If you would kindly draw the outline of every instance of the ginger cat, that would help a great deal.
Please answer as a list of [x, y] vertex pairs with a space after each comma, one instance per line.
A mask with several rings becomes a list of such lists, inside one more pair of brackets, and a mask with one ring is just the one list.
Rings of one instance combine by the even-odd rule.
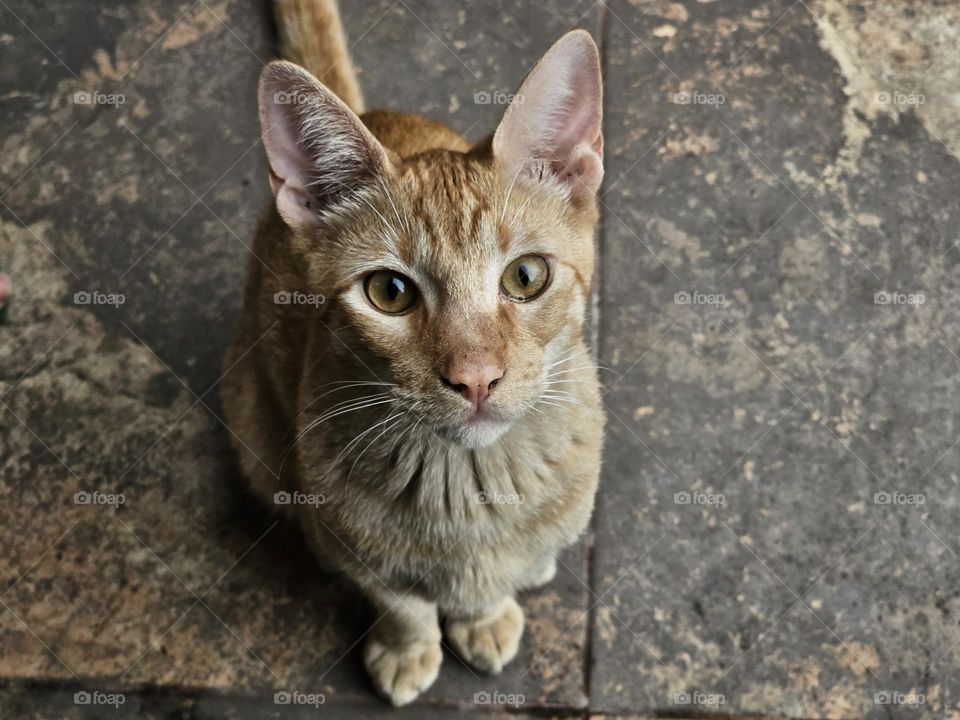
[[379, 618], [366, 639], [363, 660], [376, 689], [397, 706], [410, 702], [434, 682], [441, 666], [441, 617], [450, 647], [478, 670], [497, 673], [517, 654], [525, 620], [514, 595], [552, 580], [557, 552], [575, 541], [589, 522], [599, 475], [604, 422], [595, 367], [581, 337], [594, 265], [595, 195], [602, 179], [601, 82], [598, 50], [587, 32], [574, 30], [561, 38], [530, 72], [492, 137], [472, 146], [452, 130], [418, 115], [381, 111], [364, 113], [335, 6], [331, 0], [281, 0], [275, 3], [284, 56], [290, 60], [270, 63], [259, 81], [260, 116], [274, 197], [256, 235], [239, 327], [225, 362], [224, 405], [244, 473], [256, 493], [294, 516], [321, 562], [350, 576], [372, 602]]

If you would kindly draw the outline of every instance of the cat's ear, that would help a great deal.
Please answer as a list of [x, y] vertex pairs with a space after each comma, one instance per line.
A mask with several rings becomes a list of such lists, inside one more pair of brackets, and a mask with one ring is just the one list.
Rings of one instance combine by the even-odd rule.
[[259, 98], [261, 130], [270, 168], [270, 180], [280, 215], [287, 224], [298, 229], [309, 229], [324, 214], [362, 193], [389, 170], [389, 160], [385, 150], [350, 109], [332, 92], [309, 73], [295, 64], [280, 61], [269, 63], [260, 77]]
[[576, 29], [566, 34], [551, 47], [527, 76], [507, 110], [493, 138], [493, 156], [511, 179], [520, 174], [558, 184], [575, 202], [593, 195], [599, 188], [603, 173], [602, 156], [602, 83], [598, 50], [588, 32]]

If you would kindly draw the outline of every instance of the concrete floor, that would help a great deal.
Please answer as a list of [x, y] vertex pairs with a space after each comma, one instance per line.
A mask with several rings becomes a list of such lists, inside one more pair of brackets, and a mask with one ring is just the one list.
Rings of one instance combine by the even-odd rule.
[[[592, 534], [563, 557], [557, 581], [523, 599], [529, 626], [519, 659], [499, 678], [482, 677], [448, 656], [439, 682], [404, 717], [500, 716], [477, 692], [512, 696], [522, 717], [619, 716], [960, 717], [960, 506], [960, 449], [953, 405], [960, 365], [960, 94], [960, 10], [953, 2], [625, 0], [521, 3], [378, 0], [344, 5], [344, 20], [369, 104], [422, 111], [477, 139], [493, 128], [503, 107], [474, 103], [476, 92], [510, 92], [541, 53], [567, 28], [580, 24], [600, 40], [605, 62], [607, 159], [595, 333], [610, 417], [605, 468]], [[0, 268], [12, 274], [16, 295], [0, 340], [0, 717], [308, 717], [315, 709], [273, 704], [278, 689], [323, 694], [327, 716], [364, 718], [391, 714], [371, 693], [357, 652], [371, 615], [344, 581], [318, 574], [296, 533], [252, 502], [237, 478], [219, 416], [220, 359], [235, 320], [252, 226], [269, 196], [255, 110], [255, 79], [273, 49], [266, 4], [231, 0], [0, 2]], [[126, 701], [117, 711], [74, 703], [75, 691], [122, 692]], [[120, 508], [73, 503], [80, 491], [124, 495]], [[82, 304], [82, 292], [114, 295], [112, 304]], [[98, 92], [94, 103], [77, 102], [76, 92]]]

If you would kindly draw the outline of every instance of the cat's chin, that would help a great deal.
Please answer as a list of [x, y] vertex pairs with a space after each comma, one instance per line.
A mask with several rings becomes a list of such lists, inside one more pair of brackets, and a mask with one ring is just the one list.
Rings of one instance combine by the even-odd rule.
[[466, 422], [446, 427], [443, 431], [451, 440], [468, 449], [478, 449], [492, 445], [510, 428], [511, 423], [504, 421], [485, 418], [475, 418]]

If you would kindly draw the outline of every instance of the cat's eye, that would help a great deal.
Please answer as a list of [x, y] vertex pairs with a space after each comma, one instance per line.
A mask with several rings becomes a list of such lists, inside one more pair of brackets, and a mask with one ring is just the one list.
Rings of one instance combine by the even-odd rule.
[[501, 288], [504, 294], [516, 301], [523, 302], [530, 300], [541, 294], [548, 284], [550, 272], [549, 264], [546, 259], [538, 255], [524, 255], [511, 262], [507, 267], [501, 278]]
[[402, 314], [413, 306], [418, 296], [416, 287], [411, 280], [399, 273], [389, 270], [378, 270], [367, 276], [364, 282], [364, 290], [370, 302], [380, 311], [389, 314]]

